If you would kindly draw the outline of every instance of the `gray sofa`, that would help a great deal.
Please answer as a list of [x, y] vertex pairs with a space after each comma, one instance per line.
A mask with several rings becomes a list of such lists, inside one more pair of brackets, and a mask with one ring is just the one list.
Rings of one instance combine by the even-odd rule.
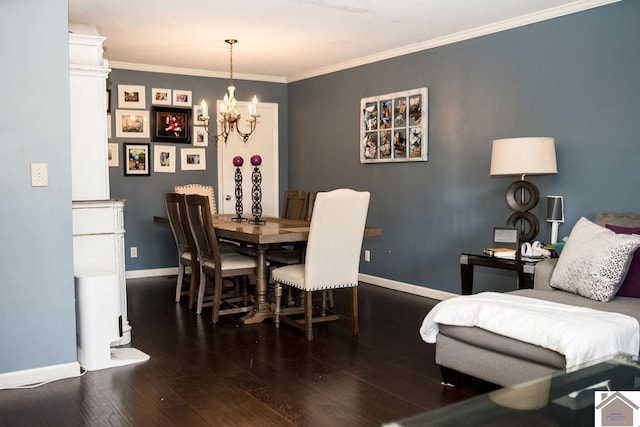
[[[502, 336], [476, 327], [465, 327], [445, 325], [440, 324], [437, 338], [435, 361], [441, 367], [444, 383], [459, 385], [463, 373], [502, 386], [509, 386], [546, 375], [566, 367], [566, 361], [564, 355], [548, 349]], [[538, 263], [535, 270], [534, 289], [516, 290], [513, 294], [577, 306], [589, 307], [597, 310], [618, 312], [640, 319], [640, 300], [636, 298], [616, 296], [611, 302], [599, 302], [575, 294], [552, 288], [549, 284], [557, 259], [549, 259]], [[623, 214], [607, 212], [598, 214], [594, 222], [600, 225], [609, 224], [630, 227], [640, 227], [640, 214]]]

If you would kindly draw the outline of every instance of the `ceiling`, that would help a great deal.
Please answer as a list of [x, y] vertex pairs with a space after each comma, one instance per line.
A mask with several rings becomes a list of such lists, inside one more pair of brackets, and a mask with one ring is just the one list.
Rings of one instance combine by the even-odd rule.
[[240, 40], [233, 48], [234, 77], [265, 81], [288, 82], [319, 75], [539, 21], [610, 3], [618, 0], [289, 0], [243, 0], [229, 1], [207, 0], [69, 0], [69, 22], [93, 25], [101, 36], [105, 36], [105, 56], [114, 68], [224, 77], [229, 75], [229, 46], [223, 41], [231, 37]]

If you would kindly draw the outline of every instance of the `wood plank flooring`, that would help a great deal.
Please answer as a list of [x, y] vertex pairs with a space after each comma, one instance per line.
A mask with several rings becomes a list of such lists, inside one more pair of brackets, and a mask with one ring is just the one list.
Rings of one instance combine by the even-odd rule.
[[[173, 302], [175, 277], [128, 280], [129, 321], [132, 326], [132, 346], [150, 355], [150, 361], [141, 364], [88, 372], [82, 377], [56, 381], [34, 389], [0, 390], [0, 426], [348, 426], [375, 426], [459, 401], [489, 390], [492, 386], [476, 381], [466, 381], [461, 390], [442, 387], [439, 369], [434, 363], [434, 347], [421, 341], [418, 330], [424, 316], [436, 301], [364, 284], [359, 289], [360, 335], [354, 339], [347, 324], [338, 322], [314, 326], [314, 342], [308, 343], [301, 331], [284, 324], [277, 331], [271, 321], [256, 325], [240, 325], [236, 316], [223, 316], [217, 325], [211, 324], [211, 308], [198, 317], [187, 308], [186, 302]], [[348, 306], [348, 290], [335, 292], [336, 306], [344, 311]]]

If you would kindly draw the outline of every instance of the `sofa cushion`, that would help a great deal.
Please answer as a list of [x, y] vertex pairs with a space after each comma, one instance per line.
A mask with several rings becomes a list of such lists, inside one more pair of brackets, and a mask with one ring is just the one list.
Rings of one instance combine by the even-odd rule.
[[[617, 294], [619, 296], [625, 296], [638, 298], [640, 295], [640, 250], [636, 250], [633, 256], [625, 278]], [[619, 234], [633, 234], [640, 235], [640, 227], [623, 227], [610, 224], [606, 224], [607, 228]]]
[[573, 228], [551, 277], [551, 286], [598, 301], [609, 301], [614, 298], [625, 276], [633, 253], [640, 244], [640, 236], [617, 234], [611, 230], [600, 226], [583, 217], [577, 222]]

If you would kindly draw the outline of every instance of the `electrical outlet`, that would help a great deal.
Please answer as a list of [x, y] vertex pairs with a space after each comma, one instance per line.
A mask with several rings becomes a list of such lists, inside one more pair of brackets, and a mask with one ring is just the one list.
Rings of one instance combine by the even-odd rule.
[[40, 186], [48, 186], [48, 163], [31, 163], [31, 184], [33, 187]]
[[371, 256], [370, 250], [365, 250], [364, 253], [364, 258], [365, 262], [370, 262], [370, 254]]
[[131, 247], [130, 250], [130, 257], [133, 258], [137, 258], [138, 253], [137, 251], [137, 247]]

